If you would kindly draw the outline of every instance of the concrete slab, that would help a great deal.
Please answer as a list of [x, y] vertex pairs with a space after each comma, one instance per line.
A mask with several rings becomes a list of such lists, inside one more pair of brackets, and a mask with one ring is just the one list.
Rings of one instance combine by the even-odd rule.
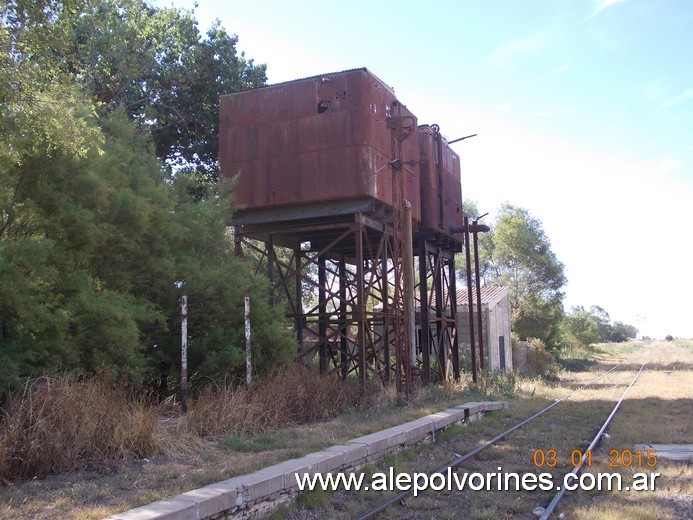
[[198, 512], [197, 505], [191, 501], [173, 499], [171, 500], [162, 500], [121, 513], [111, 516], [106, 520], [198, 520]]
[[310, 455], [296, 459], [292, 459], [270, 466], [278, 473], [283, 474], [283, 485], [285, 489], [290, 488], [296, 485], [295, 475], [315, 474], [319, 458], [310, 456], [314, 454], [310, 454]]
[[204, 520], [225, 511], [251, 506], [262, 507], [262, 502], [274, 495], [297, 490], [296, 475], [335, 472], [345, 468], [357, 466], [368, 460], [372, 460], [403, 445], [418, 442], [451, 424], [475, 417], [479, 412], [496, 410], [509, 407], [507, 402], [481, 402], [463, 404], [401, 425], [353, 439], [342, 445], [333, 446], [297, 459], [288, 460], [249, 474], [236, 477], [179, 495], [173, 499], [160, 501], [112, 516], [109, 520]]
[[477, 413], [485, 411], [486, 407], [486, 403], [482, 402], [469, 402], [471, 403], [466, 403], [466, 405], [469, 409], [470, 410], [470, 414], [475, 413]]
[[347, 444], [360, 444], [368, 446], [368, 457], [372, 456], [387, 450], [389, 445], [389, 436], [380, 431], [375, 433], [369, 434], [358, 438], [347, 441]]
[[388, 448], [395, 448], [401, 446], [406, 442], [408, 429], [409, 429], [408, 424], [410, 423], [405, 423], [405, 424], [390, 428], [386, 431], [388, 435]]
[[235, 486], [222, 483], [217, 483], [194, 490], [189, 491], [175, 497], [176, 500], [185, 500], [197, 504], [198, 518], [203, 519], [234, 508], [236, 507], [236, 502], [237, 494]]
[[406, 435], [405, 442], [408, 444], [415, 443], [432, 434], [434, 430], [434, 423], [429, 418], [425, 417], [408, 423], [406, 423]]
[[315, 454], [321, 457], [317, 464], [317, 471], [321, 473], [328, 473], [337, 471], [345, 465], [344, 462], [345, 459], [344, 452], [340, 450], [334, 451], [324, 450]]
[[483, 403], [471, 403], [467, 406], [469, 407], [470, 414], [474, 414], [483, 413], [485, 410], [485, 404]]
[[261, 498], [269, 496], [284, 489], [284, 472], [276, 469], [274, 466], [271, 466], [255, 472], [238, 478], [239, 484], [237, 488], [237, 493], [242, 494], [244, 503], [251, 503]]
[[634, 453], [637, 451], [641, 451], [644, 459], [647, 451], [653, 449], [655, 457], [679, 461], [693, 460], [693, 444], [638, 444], [634, 446]]
[[460, 416], [464, 417], [463, 412], [451, 408], [431, 415], [434, 419], [435, 428], [438, 429], [446, 428], [448, 426], [460, 420]]
[[312, 475], [320, 471], [320, 466], [323, 462], [325, 458], [323, 452], [316, 452], [297, 459], [293, 459], [282, 462], [270, 467], [275, 468], [278, 472], [282, 472], [284, 476], [284, 490], [293, 490], [298, 488], [296, 477], [297, 473], [301, 479], [306, 474]]
[[365, 462], [368, 455], [368, 451], [367, 446], [360, 444], [345, 444], [343, 445], [338, 445], [327, 448], [322, 451], [335, 452], [341, 452], [344, 456], [344, 466], [354, 466]]

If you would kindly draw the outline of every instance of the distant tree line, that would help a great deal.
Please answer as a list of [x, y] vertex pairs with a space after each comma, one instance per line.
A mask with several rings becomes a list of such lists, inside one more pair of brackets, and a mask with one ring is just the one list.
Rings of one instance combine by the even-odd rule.
[[[556, 351], [566, 347], [588, 346], [600, 342], [623, 342], [636, 337], [638, 332], [635, 327], [617, 321], [611, 322], [609, 314], [599, 306], [592, 306], [588, 312], [582, 307], [573, 307], [569, 313], [565, 312], [563, 304], [564, 296], [563, 288], [567, 282], [563, 264], [552, 251], [550, 240], [544, 231], [542, 223], [526, 209], [508, 203], [501, 205], [489, 232], [479, 234], [479, 254], [480, 274], [484, 284], [508, 286], [511, 311], [511, 329], [521, 339], [537, 338], [550, 349]], [[480, 214], [475, 201], [464, 201], [464, 213], [472, 221]], [[460, 276], [464, 280], [466, 275], [461, 269]]]
[[178, 377], [180, 333], [179, 298], [184, 291], [189, 297], [189, 370], [192, 378], [239, 373], [243, 364], [243, 294], [251, 295], [255, 367], [261, 372], [291, 354], [294, 345], [284, 326], [282, 309], [267, 306], [267, 282], [233, 254], [233, 242], [226, 227], [230, 202], [217, 187], [218, 95], [258, 86], [266, 81], [264, 65], [256, 65], [236, 52], [237, 39], [216, 24], [202, 37], [192, 13], [176, 9], [160, 9], [138, 0], [9, 0], [0, 5], [0, 370], [0, 398], [28, 377], [67, 371], [102, 374], [112, 380], [151, 381], [165, 389]]
[[563, 346], [570, 347], [586, 347], [592, 344], [608, 342], [624, 342], [637, 338], [638, 330], [633, 326], [617, 321], [611, 321], [609, 313], [599, 306], [591, 306], [588, 311], [582, 306], [574, 306], [561, 322], [562, 342]]

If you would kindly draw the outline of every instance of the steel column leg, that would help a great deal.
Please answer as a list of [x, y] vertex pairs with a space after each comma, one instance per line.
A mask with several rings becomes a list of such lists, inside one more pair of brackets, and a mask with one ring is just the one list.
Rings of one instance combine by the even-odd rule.
[[339, 264], [339, 282], [340, 318], [340, 366], [342, 379], [346, 379], [348, 372], [348, 367], [349, 361], [348, 357], [347, 344], [348, 325], [347, 318], [347, 280], [346, 261], [344, 255], [342, 255]]
[[429, 385], [431, 381], [430, 344], [430, 332], [429, 313], [430, 311], [428, 299], [428, 253], [425, 240], [421, 240], [419, 250], [419, 283], [420, 305], [420, 326], [422, 361], [422, 371], [423, 369], [422, 379], [424, 385]]
[[457, 304], [456, 285], [455, 256], [453, 253], [448, 261], [449, 277], [449, 286], [448, 291], [450, 303], [450, 317], [454, 326], [451, 337], [452, 341], [452, 349], [453, 376], [456, 381], [460, 381], [460, 363], [458, 337]]
[[355, 235], [356, 277], [356, 300], [354, 313], [358, 331], [358, 342], [359, 378], [362, 388], [365, 388], [367, 378], [366, 335], [366, 329], [367, 325], [365, 317], [365, 306], [366, 302], [365, 297], [364, 262], [363, 245], [364, 225], [359, 221]]
[[326, 262], [325, 255], [320, 255], [318, 259], [319, 298], [318, 309], [319, 314], [318, 318], [319, 340], [319, 357], [320, 371], [327, 374], [328, 366], [327, 337], [327, 311], [326, 288]]

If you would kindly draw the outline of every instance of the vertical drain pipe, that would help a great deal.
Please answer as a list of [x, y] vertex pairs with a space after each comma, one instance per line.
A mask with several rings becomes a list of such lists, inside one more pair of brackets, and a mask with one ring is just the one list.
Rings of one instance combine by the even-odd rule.
[[407, 347], [409, 355], [409, 368], [408, 372], [409, 384], [408, 386], [413, 393], [415, 390], [415, 379], [418, 374], [418, 368], [416, 354], [416, 339], [415, 316], [414, 293], [414, 272], [413, 249], [412, 214], [410, 201], [404, 200], [403, 227], [403, 275], [405, 315], [407, 320], [406, 335]]
[[471, 352], [472, 372], [472, 379], [475, 384], [477, 381], [477, 365], [474, 330], [473, 304], [472, 289], [472, 282], [470, 246], [469, 241], [470, 237], [469, 230], [469, 219], [465, 215], [464, 220], [464, 235], [466, 266], [467, 288], [468, 295], [469, 321], [470, 348]]
[[488, 231], [487, 227], [478, 225], [479, 220], [488, 214], [487, 213], [476, 218], [473, 223], [472, 229], [473, 233], [474, 251], [475, 275], [476, 289], [477, 293], [476, 295], [478, 322], [479, 352], [480, 368], [483, 372], [485, 368], [485, 361], [484, 350], [482, 318], [481, 292], [480, 269], [478, 239], [478, 235], [479, 231]]

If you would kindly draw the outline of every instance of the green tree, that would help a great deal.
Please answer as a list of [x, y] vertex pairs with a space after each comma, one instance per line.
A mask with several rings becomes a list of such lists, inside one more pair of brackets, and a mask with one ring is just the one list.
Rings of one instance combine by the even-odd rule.
[[623, 323], [619, 321], [615, 321], [613, 324], [613, 331], [610, 338], [610, 341], [615, 342], [625, 342], [631, 339], [635, 339], [638, 333], [638, 329], [631, 325]]
[[282, 309], [267, 306], [267, 282], [260, 276], [253, 276], [252, 266], [233, 256], [233, 244], [225, 226], [229, 201], [214, 197], [199, 202], [190, 194], [190, 180], [182, 174], [170, 183], [146, 136], [139, 133], [123, 114], [117, 111], [101, 119], [101, 146], [81, 157], [63, 154], [43, 158], [41, 171], [49, 172], [26, 193], [17, 209], [17, 222], [31, 221], [31, 230], [0, 240], [0, 286], [4, 287], [0, 308], [0, 387], [9, 388], [26, 377], [69, 370], [101, 373], [112, 378], [170, 381], [177, 375], [180, 343], [178, 298], [183, 290], [190, 298], [189, 326], [190, 376], [221, 377], [227, 373], [240, 374], [244, 365], [243, 296], [249, 293], [253, 306], [253, 338], [255, 367], [262, 372], [291, 355], [295, 344], [284, 326]]
[[[190, 295], [190, 375], [220, 376], [242, 370], [242, 296], [249, 293], [253, 303], [254, 366], [261, 372], [292, 353], [293, 343], [284, 326], [281, 310], [266, 306], [266, 281], [252, 275], [252, 267], [234, 257], [225, 225], [229, 204], [211, 191], [201, 198], [199, 176], [184, 174], [183, 164], [209, 178], [208, 156], [183, 144], [187, 152], [162, 152], [156, 129], [172, 126], [153, 117], [157, 110], [185, 111], [167, 97], [180, 79], [172, 69], [164, 82], [166, 60], [170, 58], [192, 86], [193, 76], [204, 71], [180, 65], [176, 60], [195, 55], [194, 64], [210, 74], [206, 86], [227, 89], [228, 83], [217, 83], [213, 63], [222, 68], [234, 52], [235, 40], [217, 26], [208, 40], [200, 40], [191, 15], [173, 10], [158, 10], [134, 1], [110, 2], [15, 0], [0, 5], [0, 65], [0, 286], [0, 395], [27, 377], [67, 370], [102, 373], [112, 378], [172, 380], [177, 371], [180, 333], [178, 301], [182, 289]], [[265, 72], [239, 57], [237, 66], [252, 68], [238, 81], [248, 86]], [[215, 130], [206, 125], [196, 144], [216, 146]], [[200, 98], [217, 98], [209, 89]], [[177, 174], [171, 177], [170, 167], [176, 165]]]
[[584, 307], [573, 307], [571, 312], [562, 321], [561, 326], [562, 344], [565, 346], [586, 348], [593, 344], [601, 341], [600, 327], [600, 323], [598, 319], [593, 313], [585, 311]]
[[509, 287], [512, 328], [522, 338], [537, 337], [553, 349], [558, 345], [559, 335], [559, 326], [564, 314], [562, 303], [564, 295], [562, 290], [566, 282], [563, 265], [556, 257], [551, 248], [550, 240], [546, 235], [540, 221], [531, 216], [526, 209], [504, 204], [500, 209], [491, 231], [485, 239], [485, 252], [488, 256], [488, 267], [484, 276], [485, 282]]
[[[488, 272], [490, 265], [490, 256], [489, 252], [492, 248], [491, 241], [491, 235], [488, 233], [478, 233], [478, 239], [479, 264], [480, 278], [485, 281], [488, 277]], [[470, 224], [481, 215], [476, 201], [471, 200], [465, 200], [463, 204], [463, 215], [469, 219]], [[466, 255], [464, 252], [456, 255], [456, 262], [458, 266], [457, 275], [461, 283], [461, 287], [466, 287]], [[471, 270], [474, 280], [474, 268], [475, 256], [473, 244], [473, 239], [470, 235], [470, 254]], [[482, 224], [487, 223], [484, 218], [478, 223]]]
[[583, 306], [574, 306], [569, 314], [565, 316], [561, 324], [562, 342], [564, 346], [572, 346], [585, 347], [598, 342], [624, 342], [637, 337], [638, 331], [634, 326], [617, 321], [612, 323], [608, 312], [600, 306], [594, 305], [587, 312]]
[[14, 50], [30, 54], [34, 74], [46, 70], [72, 77], [95, 102], [101, 114], [119, 107], [143, 128], [151, 132], [157, 155], [172, 169], [196, 171], [199, 186], [217, 178], [219, 95], [260, 86], [266, 82], [265, 65], [257, 65], [236, 50], [237, 36], [229, 35], [217, 21], [202, 38], [192, 12], [171, 8], [157, 8], [141, 0], [14, 0], [7, 3], [0, 14]]
[[609, 342], [613, 330], [609, 313], [604, 309], [597, 305], [590, 306], [590, 314], [596, 319], [599, 332], [599, 342]]

